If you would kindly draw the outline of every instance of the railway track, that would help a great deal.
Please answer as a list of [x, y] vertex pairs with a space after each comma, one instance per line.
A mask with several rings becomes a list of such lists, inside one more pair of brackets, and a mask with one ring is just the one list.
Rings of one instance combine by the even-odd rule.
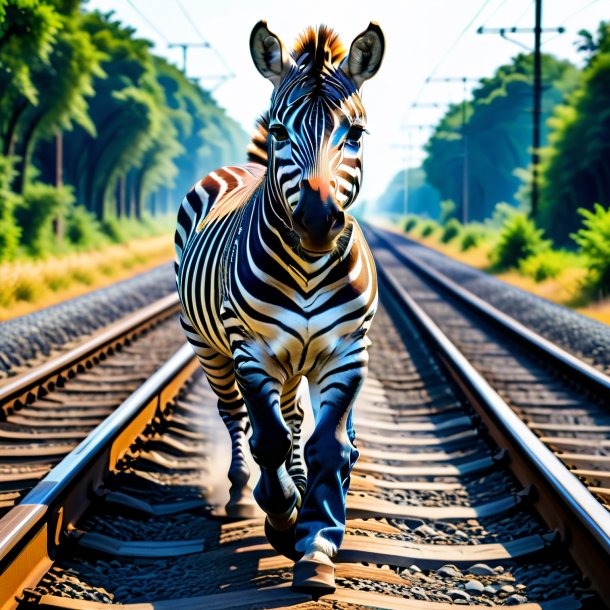
[[[405, 265], [376, 238], [371, 240], [380, 263], [382, 306], [373, 326], [370, 373], [356, 407], [356, 428], [361, 456], [354, 470], [348, 501], [348, 531], [337, 561], [337, 592], [316, 602], [290, 591], [291, 562], [278, 556], [265, 542], [262, 516], [231, 522], [224, 518], [220, 508], [227, 499], [228, 437], [216, 412], [215, 400], [187, 348], [181, 348], [0, 520], [0, 609], [18, 607], [93, 609], [119, 603], [133, 610], [168, 608], [269, 608], [273, 607], [442, 609], [460, 605], [517, 605], [527, 610], [601, 608], [610, 596], [608, 588], [608, 514], [605, 508], [551, 452], [459, 352], [405, 291]], [[418, 302], [422, 289], [410, 278], [409, 291]], [[558, 378], [546, 364], [546, 377]], [[586, 403], [596, 404], [589, 389]], [[428, 308], [431, 296], [420, 300]]]

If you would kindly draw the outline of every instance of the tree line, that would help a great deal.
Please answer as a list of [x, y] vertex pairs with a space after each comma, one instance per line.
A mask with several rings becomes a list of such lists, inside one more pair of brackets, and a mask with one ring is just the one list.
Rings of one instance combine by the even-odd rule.
[[142, 218], [145, 214], [172, 211], [188, 188], [211, 168], [243, 158], [248, 135], [216, 103], [208, 92], [164, 59], [153, 54], [151, 42], [136, 37], [134, 29], [119, 22], [112, 13], [84, 12], [80, 0], [0, 0], [0, 232], [7, 231], [0, 239], [0, 259], [13, 256], [21, 243], [43, 238], [49, 231], [69, 233], [71, 221], [78, 239], [84, 240], [85, 225], [90, 219], [116, 229], [116, 218]]
[[[421, 169], [411, 169], [405, 181], [404, 171], [397, 175], [380, 201], [380, 209], [399, 213], [403, 208], [404, 184], [408, 185], [409, 213], [418, 213], [438, 219], [441, 199], [454, 202], [454, 216], [461, 220], [482, 221], [492, 217], [497, 204], [503, 202], [528, 210], [531, 178], [533, 54], [518, 54], [509, 64], [499, 67], [492, 77], [481, 80], [467, 103], [451, 105], [436, 127], [426, 145], [426, 158]], [[587, 55], [585, 67], [580, 71], [572, 63], [542, 54], [543, 93], [540, 203], [535, 222], [558, 245], [570, 245], [570, 233], [580, 225], [582, 217], [578, 209], [593, 210], [596, 203], [610, 207], [610, 23], [601, 23], [597, 34], [580, 31], [579, 50]], [[468, 181], [467, 210], [464, 214], [464, 176]], [[464, 172], [465, 153], [468, 164]]]

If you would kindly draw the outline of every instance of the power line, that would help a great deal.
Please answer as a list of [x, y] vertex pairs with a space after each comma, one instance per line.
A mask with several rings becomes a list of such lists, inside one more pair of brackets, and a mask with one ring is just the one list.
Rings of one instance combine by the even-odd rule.
[[522, 13], [517, 19], [514, 26], [518, 26], [525, 16], [531, 9], [533, 6], [535, 2], [535, 0], [531, 0], [531, 1], [527, 6], [525, 10]]
[[600, 1], [601, 0], [592, 0], [584, 6], [569, 14], [568, 16], [561, 19], [561, 22], [564, 22], [570, 19], [580, 13], [583, 12], [593, 5]]
[[485, 21], [485, 24], [489, 22], [498, 12], [502, 7], [506, 4], [507, 0], [501, 0], [501, 1], [487, 18]]
[[[483, 3], [457, 37], [442, 57], [437, 63], [424, 81], [420, 89], [414, 99], [413, 104], [414, 104], [418, 101], [430, 78], [433, 76], [453, 50], [475, 21], [489, 4], [492, 0], [484, 0]], [[503, 4], [505, 0], [501, 3]]]
[[177, 0], [177, 3], [181, 11], [189, 23], [193, 30], [203, 43], [209, 44], [201, 32], [197, 27], [184, 6], [181, 1], [182, 0]]
[[140, 9], [136, 6], [132, 0], [128, 0], [129, 5], [133, 8], [136, 12], [157, 34], [159, 36], [167, 43], [169, 43], [169, 39], [156, 27]]
[[213, 77], [204, 77], [207, 78], [215, 78], [219, 80], [218, 84], [215, 88], [227, 80], [234, 77], [234, 75], [230, 67], [218, 49], [210, 43], [196, 25], [196, 22], [191, 17], [181, 0], [176, 0], [177, 3], [181, 11], [195, 33], [204, 44], [198, 46], [205, 46], [211, 49], [214, 54], [220, 62], [227, 73], [224, 75]]

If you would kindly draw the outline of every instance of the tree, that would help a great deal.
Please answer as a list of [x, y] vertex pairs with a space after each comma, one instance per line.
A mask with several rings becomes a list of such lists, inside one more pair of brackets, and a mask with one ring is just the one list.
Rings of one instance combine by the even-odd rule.
[[33, 0], [1, 0], [0, 5], [0, 92], [0, 130], [2, 138], [2, 154], [11, 155], [15, 140], [15, 133], [19, 119], [27, 107], [38, 103], [39, 91], [32, 80], [32, 66], [48, 65], [50, 54], [61, 26], [61, 18], [51, 5]]
[[[469, 220], [482, 220], [491, 216], [496, 203], [504, 201], [516, 204], [515, 195], [521, 182], [515, 170], [529, 166], [532, 135], [531, 107], [532, 101], [533, 54], [519, 54], [512, 62], [497, 69], [493, 77], [481, 80], [481, 84], [473, 93], [473, 99], [465, 105], [465, 125], [462, 125], [462, 105], [452, 105], [437, 127], [427, 145], [428, 158], [423, 163], [429, 182], [438, 189], [443, 199], [451, 199], [457, 203], [456, 216], [461, 219], [463, 212], [463, 191], [464, 135], [466, 139], [468, 159]], [[578, 75], [576, 68], [566, 61], [560, 61], [549, 55], [542, 55], [542, 68], [546, 86], [544, 93], [542, 119], [549, 116], [555, 106], [576, 86]], [[543, 126], [542, 135], [543, 142], [548, 137], [548, 129]]]
[[51, 51], [46, 59], [32, 58], [29, 69], [31, 81], [39, 95], [33, 102], [23, 97], [16, 100], [16, 105], [25, 104], [15, 127], [16, 139], [14, 152], [18, 157], [16, 191], [21, 193], [26, 182], [28, 164], [37, 139], [53, 137], [58, 130], [69, 130], [74, 125], [79, 125], [90, 133], [95, 130], [89, 118], [87, 98], [93, 95], [92, 81], [94, 77], [104, 76], [99, 63], [104, 57], [94, 46], [87, 32], [80, 30], [80, 16], [78, 12], [78, 2], [64, 2], [55, 10], [67, 11], [62, 13], [58, 12], [60, 27], [56, 34]]
[[[426, 176], [421, 168], [409, 168], [407, 178], [408, 198], [407, 205], [409, 214], [416, 214], [434, 219], [438, 219], [440, 215], [440, 198], [437, 190], [426, 181]], [[395, 175], [382, 195], [374, 209], [376, 213], [404, 214], [404, 192], [405, 180], [404, 169]]]
[[579, 209], [592, 210], [596, 202], [606, 206], [610, 206], [610, 23], [602, 23], [580, 85], [569, 97], [566, 104], [558, 107], [549, 122], [552, 132], [549, 139], [550, 146], [543, 151], [540, 210], [537, 221], [558, 244], [569, 245], [569, 233], [580, 225]]

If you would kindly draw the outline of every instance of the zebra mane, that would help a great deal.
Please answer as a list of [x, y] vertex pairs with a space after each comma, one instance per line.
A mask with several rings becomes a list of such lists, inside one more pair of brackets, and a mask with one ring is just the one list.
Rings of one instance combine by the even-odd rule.
[[323, 24], [318, 26], [310, 26], [302, 33], [297, 40], [294, 48], [291, 52], [292, 57], [296, 61], [305, 54], [309, 54], [310, 60], [314, 65], [317, 70], [321, 70], [325, 65], [331, 64], [334, 68], [347, 55], [347, 51], [340, 40], [338, 34], [331, 28]]
[[248, 161], [266, 166], [268, 165], [267, 143], [269, 120], [269, 114], [267, 110], [257, 119], [254, 133], [253, 133], [249, 144], [247, 150]]

